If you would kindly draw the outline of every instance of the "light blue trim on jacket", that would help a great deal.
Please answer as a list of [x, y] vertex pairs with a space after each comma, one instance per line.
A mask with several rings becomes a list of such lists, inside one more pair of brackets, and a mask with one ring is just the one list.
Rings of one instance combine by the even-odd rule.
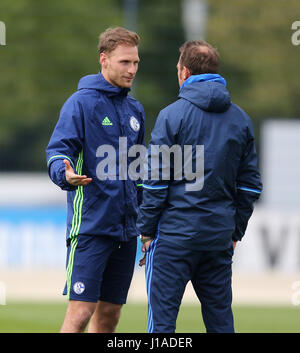
[[180, 89], [184, 87], [184, 86], [194, 82], [206, 82], [208, 81], [213, 82], [217, 82], [221, 83], [226, 86], [226, 81], [221, 75], [217, 74], [211, 74], [207, 73], [209, 74], [192, 75], [181, 85]]
[[261, 193], [261, 190], [255, 189], [250, 188], [241, 186], [237, 186], [237, 189], [245, 191], [247, 191], [259, 194]]
[[142, 184], [143, 188], [148, 189], [167, 189], [168, 187], [168, 185], [156, 186], [152, 186], [144, 184]]
[[70, 162], [74, 169], [74, 164], [70, 157], [69, 157], [65, 155], [59, 154], [61, 155], [55, 155], [49, 158], [48, 163], [47, 161], [47, 166], [49, 166], [50, 162], [57, 159], [66, 159]]

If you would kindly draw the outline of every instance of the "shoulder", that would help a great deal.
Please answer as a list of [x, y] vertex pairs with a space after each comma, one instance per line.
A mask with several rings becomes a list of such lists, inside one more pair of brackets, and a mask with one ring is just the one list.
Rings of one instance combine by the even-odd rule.
[[181, 111], [185, 106], [190, 105], [190, 103], [184, 99], [180, 98], [166, 106], [163, 110], [162, 108], [162, 112], [167, 112], [165, 113], [171, 112], [175, 112], [179, 110]]
[[145, 119], [145, 113], [143, 105], [136, 99], [129, 95], [127, 95], [127, 99], [128, 103], [133, 109], [137, 110], [140, 115], [143, 118], [141, 119]]
[[136, 99], [130, 95], [128, 93], [127, 98], [129, 104], [134, 106], [142, 111], [144, 111], [144, 109], [141, 103]]
[[158, 115], [155, 124], [155, 128], [159, 130], [161, 129], [163, 130], [167, 129], [166, 130], [175, 134], [179, 131], [182, 124], [182, 121], [184, 116], [183, 112], [185, 111], [184, 104], [186, 104], [180, 100], [182, 99], [178, 99], [161, 110]]
[[97, 91], [98, 90], [85, 88], [77, 91], [71, 96], [74, 100], [82, 104], [84, 104], [92, 102], [96, 102], [101, 96], [101, 92]]
[[236, 127], [245, 132], [246, 136], [254, 136], [254, 130], [252, 121], [250, 117], [242, 108], [237, 105], [233, 103], [232, 102], [230, 109], [231, 117], [233, 120]]
[[159, 112], [158, 119], [168, 120], [171, 119], [173, 123], [176, 120], [181, 120], [183, 116], [183, 112], [187, 109], [188, 104], [190, 103], [183, 99], [178, 99], [168, 105]]
[[246, 124], [251, 124], [251, 119], [247, 113], [240, 107], [237, 104], [233, 103], [232, 103], [230, 108], [232, 113], [235, 113], [236, 115], [241, 121], [242, 122]]
[[88, 89], [82, 89], [75, 92], [70, 96], [68, 97], [63, 106], [62, 109], [66, 110], [74, 110], [82, 112], [88, 110], [93, 109], [99, 99], [99, 94], [96, 90]]

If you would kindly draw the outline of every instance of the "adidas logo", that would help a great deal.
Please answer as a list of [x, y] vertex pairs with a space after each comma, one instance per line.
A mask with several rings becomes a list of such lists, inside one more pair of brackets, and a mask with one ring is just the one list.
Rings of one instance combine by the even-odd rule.
[[102, 124], [104, 126], [112, 126], [113, 124], [109, 119], [107, 116], [103, 119]]

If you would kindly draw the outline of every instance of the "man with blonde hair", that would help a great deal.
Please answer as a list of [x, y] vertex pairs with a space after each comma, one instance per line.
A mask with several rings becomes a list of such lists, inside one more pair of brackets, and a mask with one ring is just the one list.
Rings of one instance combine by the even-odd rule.
[[133, 273], [135, 261], [137, 237], [136, 221], [139, 189], [136, 182], [119, 177], [120, 167], [116, 159], [116, 177], [111, 179], [101, 177], [98, 166], [106, 157], [99, 152], [102, 145], [110, 145], [119, 155], [119, 137], [127, 137], [127, 151], [133, 144], [144, 144], [144, 111], [142, 105], [128, 94], [138, 69], [139, 59], [138, 53], [139, 37], [136, 33], [120, 27], [108, 29], [100, 35], [98, 48], [101, 70], [98, 74], [85, 76], [79, 81], [78, 90], [65, 102], [46, 151], [49, 174], [52, 181], [62, 189], [67, 191], [68, 208], [67, 223], [67, 278], [64, 294], [68, 296], [69, 302], [61, 332], [83, 332], [90, 321], [89, 332], [114, 332], [119, 320], [122, 306], [126, 300]]

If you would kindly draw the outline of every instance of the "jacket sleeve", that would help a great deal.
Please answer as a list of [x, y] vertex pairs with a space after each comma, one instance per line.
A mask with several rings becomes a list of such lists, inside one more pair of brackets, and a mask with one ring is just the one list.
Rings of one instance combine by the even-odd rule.
[[[162, 111], [158, 116], [156, 123], [151, 135], [151, 140], [148, 149], [148, 159], [147, 178], [143, 180], [143, 200], [140, 206], [137, 222], [137, 227], [141, 235], [152, 237], [153, 239], [156, 235], [159, 221], [162, 212], [166, 205], [170, 180], [166, 180], [162, 176], [162, 171], [165, 166], [163, 166], [156, 151], [151, 147], [165, 145], [169, 147], [173, 146], [175, 143], [177, 132], [176, 123], [170, 124], [166, 114]], [[154, 160], [159, 161], [158, 163], [153, 163]], [[153, 178], [153, 175], [157, 175], [157, 178]]]
[[247, 144], [242, 158], [240, 162], [236, 183], [236, 193], [235, 197], [236, 209], [236, 213], [235, 217], [236, 225], [235, 231], [232, 237], [234, 241], [240, 241], [244, 235], [250, 218], [252, 214], [254, 206], [254, 202], [259, 199], [262, 189], [262, 184], [260, 174], [257, 165], [257, 156], [252, 125], [250, 121], [247, 132]]
[[77, 188], [67, 183], [65, 177], [65, 166], [62, 160], [67, 159], [70, 163], [76, 173], [76, 162], [83, 145], [83, 116], [79, 102], [75, 99], [73, 95], [66, 101], [61, 110], [59, 118], [46, 149], [46, 153], [48, 172], [51, 180], [63, 190], [73, 190]]

